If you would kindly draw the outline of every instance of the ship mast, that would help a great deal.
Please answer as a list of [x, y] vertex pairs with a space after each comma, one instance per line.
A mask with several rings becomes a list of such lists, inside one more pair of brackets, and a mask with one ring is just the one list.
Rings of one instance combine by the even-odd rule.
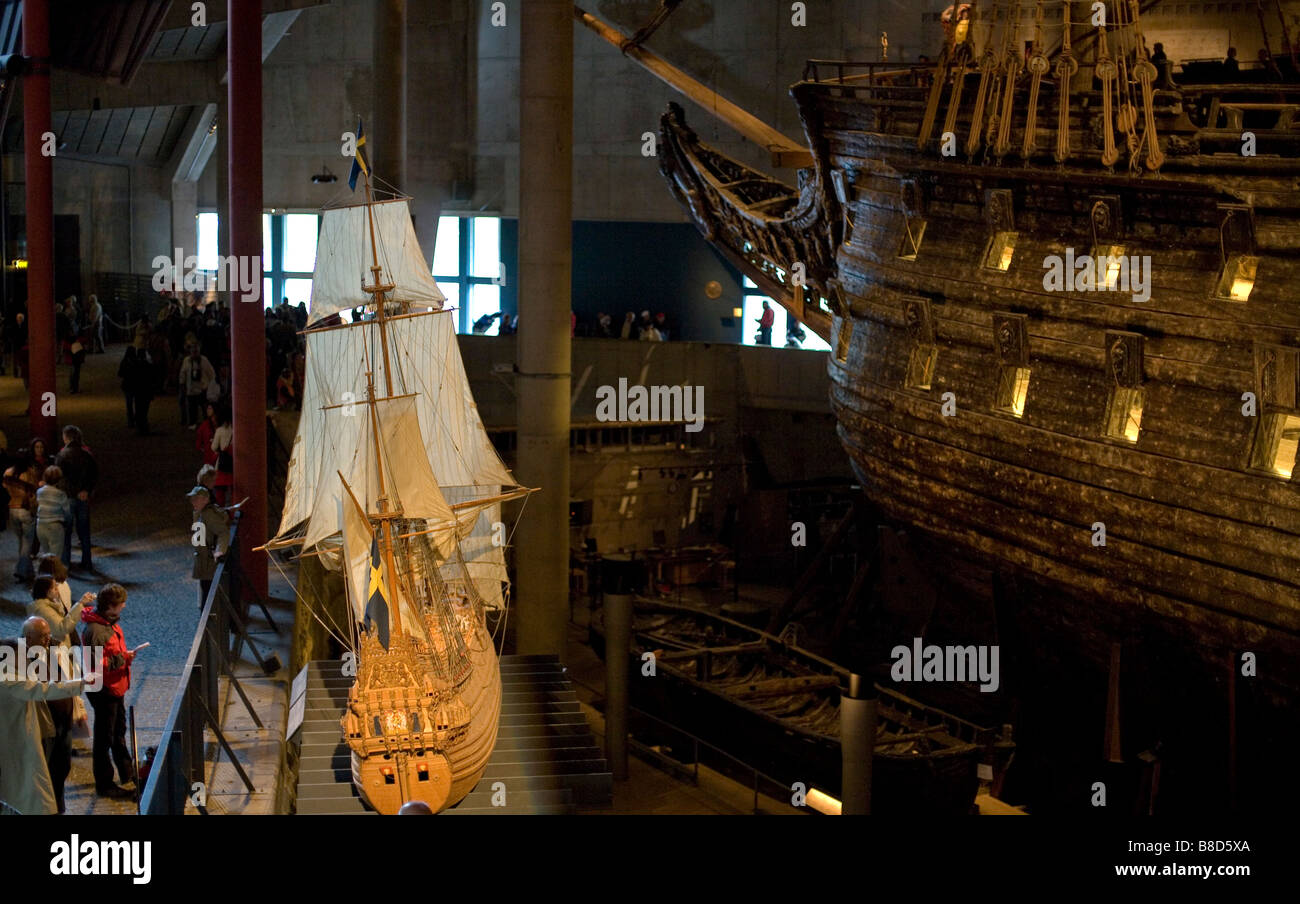
[[[376, 528], [379, 546], [388, 574], [389, 595], [393, 598], [388, 602], [394, 635], [402, 633], [400, 606], [397, 596], [399, 590], [393, 553], [389, 524], [403, 514], [399, 506], [389, 513], [387, 493], [383, 470], [382, 452], [376, 406], [377, 402], [372, 369], [367, 369], [367, 382], [371, 427], [374, 441], [380, 494], [377, 503], [379, 511]], [[372, 285], [362, 285], [362, 290], [371, 296], [375, 308], [381, 344], [387, 397], [393, 397], [393, 389], [386, 326], [387, 293], [395, 288], [394, 284], [381, 282], [382, 268], [378, 261], [373, 216], [373, 202], [368, 171], [363, 171], [366, 200], [366, 210], [372, 249]]]

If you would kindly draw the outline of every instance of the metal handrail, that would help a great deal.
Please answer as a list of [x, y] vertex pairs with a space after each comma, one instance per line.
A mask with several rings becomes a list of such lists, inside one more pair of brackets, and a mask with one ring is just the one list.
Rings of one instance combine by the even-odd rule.
[[143, 815], [182, 815], [191, 796], [193, 783], [205, 781], [204, 723], [208, 716], [217, 717], [219, 712], [219, 680], [226, 660], [231, 656], [229, 613], [232, 604], [238, 612], [241, 590], [238, 556], [238, 533], [240, 513], [235, 511], [227, 555], [217, 566], [179, 683], [179, 691], [170, 710], [137, 810]]
[[[629, 712], [645, 717], [666, 727], [672, 731], [688, 738], [693, 742], [693, 782], [698, 785], [701, 747], [718, 754], [749, 772], [752, 776], [753, 810], [758, 813], [759, 779], [763, 779], [774, 786], [786, 789], [787, 785], [726, 751], [700, 738], [689, 731], [630, 704], [628, 708]], [[569, 675], [569, 681], [599, 695], [603, 695], [602, 691]], [[662, 759], [671, 759], [638, 742], [639, 746]], [[807, 808], [794, 808], [803, 812]]]

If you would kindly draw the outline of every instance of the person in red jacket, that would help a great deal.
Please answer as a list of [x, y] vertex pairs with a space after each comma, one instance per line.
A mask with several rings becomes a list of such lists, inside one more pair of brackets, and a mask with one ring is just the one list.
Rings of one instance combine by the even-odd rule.
[[122, 785], [136, 781], [136, 772], [126, 740], [126, 716], [124, 697], [130, 685], [130, 667], [136, 655], [148, 643], [127, 650], [120, 619], [128, 593], [119, 583], [109, 583], [99, 591], [94, 609], [83, 609], [82, 643], [99, 656], [98, 664], [88, 663], [88, 678], [99, 683], [100, 689], [86, 692], [94, 712], [93, 741], [93, 771], [98, 795], [119, 798], [131, 798], [133, 793], [113, 782], [115, 762]]
[[775, 319], [775, 314], [768, 301], [764, 300], [762, 304], [763, 313], [758, 320], [759, 328], [757, 340], [757, 344], [761, 345], [770, 346], [772, 331]]

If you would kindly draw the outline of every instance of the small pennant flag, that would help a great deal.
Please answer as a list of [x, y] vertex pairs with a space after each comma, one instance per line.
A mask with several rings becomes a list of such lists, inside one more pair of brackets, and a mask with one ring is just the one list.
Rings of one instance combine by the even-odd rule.
[[368, 601], [366, 605], [363, 624], [366, 631], [370, 630], [371, 622], [375, 624], [380, 642], [386, 651], [389, 647], [389, 610], [384, 583], [381, 559], [377, 538], [372, 538]]
[[365, 142], [362, 121], [359, 117], [355, 143], [354, 158], [348, 181], [350, 190], [355, 191], [356, 183], [359, 175], [364, 172], [368, 175], [368, 169], [362, 152]]

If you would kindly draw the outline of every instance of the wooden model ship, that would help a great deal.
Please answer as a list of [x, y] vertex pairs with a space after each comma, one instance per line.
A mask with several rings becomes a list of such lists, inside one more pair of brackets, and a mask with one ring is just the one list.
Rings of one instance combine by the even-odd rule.
[[[405, 198], [373, 201], [366, 173], [366, 203], [326, 209], [322, 223], [307, 334], [307, 372], [302, 418], [293, 448], [280, 533], [269, 548], [298, 545], [344, 575], [352, 625], [339, 640], [356, 656], [356, 678], [342, 722], [357, 793], [378, 812], [392, 815], [407, 801], [421, 800], [436, 811], [458, 803], [478, 782], [495, 744], [502, 696], [497, 650], [487, 622], [490, 610], [501, 616], [508, 597], [503, 551], [492, 539], [502, 503], [524, 495], [491, 447], [470, 393], [450, 318], [416, 241]], [[345, 324], [339, 312], [361, 309]]]
[[830, 341], [829, 369], [840, 436], [869, 497], [888, 516], [919, 529], [944, 553], [948, 569], [984, 562], [981, 595], [995, 607], [1013, 599], [1022, 625], [1056, 624], [1096, 662], [1106, 662], [1109, 648], [1161, 631], [1224, 675], [1245, 650], [1270, 658], [1267, 685], [1291, 700], [1300, 684], [1300, 512], [1292, 480], [1300, 428], [1300, 312], [1293, 297], [1300, 243], [1299, 84], [1279, 79], [1264, 85], [1223, 73], [1219, 85], [1177, 86], [1150, 60], [1137, 1], [1108, 2], [1101, 26], [1091, 4], [1066, 0], [985, 0], [947, 13], [945, 48], [934, 66], [811, 62], [793, 89], [813, 160], [794, 189], [702, 145], [675, 104], [662, 119], [660, 166], [671, 187], [705, 237], [768, 293]]
[[[633, 651], [627, 668], [641, 670], [645, 652], [655, 653], [656, 679], [632, 681], [634, 705], [677, 723], [720, 749], [746, 755], [750, 764], [787, 785], [798, 780], [838, 797], [841, 793], [840, 696], [850, 677], [845, 669], [794, 644], [715, 613], [671, 603], [637, 599], [633, 619]], [[980, 784], [978, 767], [983, 763], [1000, 773], [1014, 748], [1010, 738], [876, 684], [878, 719], [873, 762], [873, 812], [879, 815], [897, 814], [966, 815], [972, 811]], [[605, 656], [603, 622], [595, 621], [590, 629], [595, 650]], [[656, 727], [647, 726], [648, 738]]]

